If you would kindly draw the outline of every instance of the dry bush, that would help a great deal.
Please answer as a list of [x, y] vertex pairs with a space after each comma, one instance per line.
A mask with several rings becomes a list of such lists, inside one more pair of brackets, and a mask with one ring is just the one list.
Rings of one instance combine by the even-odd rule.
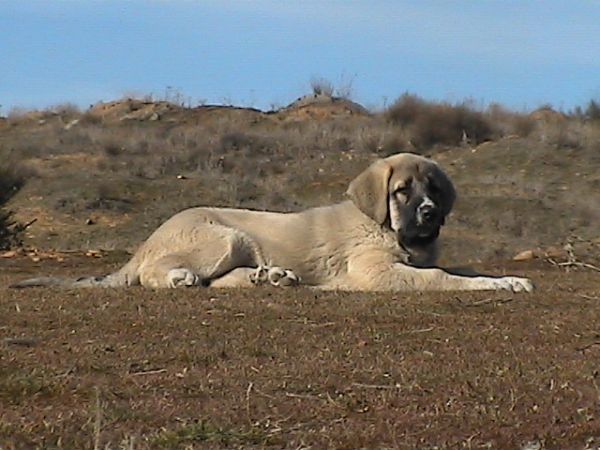
[[535, 137], [541, 142], [552, 146], [558, 149], [582, 149], [586, 144], [589, 124], [584, 121], [575, 119], [564, 114], [555, 111], [550, 108], [543, 108], [535, 111], [529, 115], [535, 118]]
[[44, 111], [50, 114], [55, 114], [65, 118], [75, 118], [80, 116], [81, 114], [80, 108], [76, 105], [67, 101], [66, 103], [62, 103], [52, 106]]
[[566, 123], [564, 124], [559, 124], [554, 127], [548, 127], [545, 134], [542, 136], [542, 140], [560, 149], [577, 149], [581, 148], [583, 144], [581, 138], [583, 137], [578, 133], [576, 128], [570, 126]]
[[455, 145], [467, 139], [474, 144], [478, 144], [492, 139], [493, 135], [493, 129], [491, 125], [481, 113], [471, 110], [467, 105], [458, 105], [456, 106], [441, 104], [419, 115], [415, 121], [414, 142], [417, 147], [426, 148], [439, 144]]
[[28, 110], [25, 108], [16, 107], [11, 109], [8, 113], [7, 118], [9, 124], [14, 127], [19, 125], [34, 124], [40, 125], [52, 124], [56, 125], [60, 128], [67, 126], [71, 126], [70, 123], [74, 121], [79, 121], [82, 116], [82, 114], [77, 106], [71, 103], [64, 103], [49, 107], [43, 110]]
[[31, 112], [27, 108], [15, 106], [11, 108], [8, 112], [6, 118], [12, 121], [18, 121]]
[[600, 101], [594, 100], [590, 100], [587, 106], [585, 113], [585, 118], [588, 120], [600, 121]]
[[48, 126], [11, 141], [12, 150], [26, 157], [45, 160], [42, 166], [51, 171], [62, 164], [87, 163], [85, 172], [76, 172], [68, 179], [60, 181], [62, 187], [56, 187], [56, 195], [48, 193], [57, 209], [71, 215], [78, 213], [86, 214], [91, 210], [118, 213], [137, 207], [135, 196], [110, 193], [102, 186], [111, 183], [130, 185], [151, 182], [158, 185], [180, 176], [184, 179], [195, 180], [195, 187], [204, 193], [192, 203], [170, 205], [171, 209], [207, 204], [226, 206], [239, 206], [262, 209], [274, 207], [280, 210], [297, 210], [307, 206], [306, 199], [313, 203], [314, 193], [327, 196], [336, 186], [330, 185], [320, 189], [315, 183], [315, 177], [340, 170], [339, 158], [362, 154], [367, 158], [370, 153], [362, 144], [362, 136], [368, 130], [375, 135], [378, 131], [369, 126], [369, 120], [343, 120], [320, 123], [305, 121], [272, 124], [267, 122], [259, 126], [232, 118], [223, 118], [216, 121], [193, 126], [178, 123], [133, 121], [114, 125], [89, 124], [81, 123], [68, 130], [58, 126]]
[[493, 103], [488, 106], [485, 112], [486, 115], [493, 124], [500, 136], [509, 136], [528, 137], [536, 130], [536, 122], [530, 115], [523, 113], [512, 111], [497, 103]]
[[98, 185], [97, 188], [95, 197], [88, 201], [86, 207], [91, 210], [99, 209], [104, 210], [111, 210], [122, 213], [130, 211], [133, 202], [120, 189], [113, 186], [109, 183], [105, 182]]
[[361, 138], [361, 149], [366, 152], [376, 154], [382, 157], [386, 157], [401, 152], [415, 152], [413, 147], [407, 138], [406, 134], [402, 130], [392, 129], [386, 132], [378, 130], [374, 133], [365, 133]]
[[88, 110], [84, 112], [79, 116], [79, 124], [80, 126], [89, 125], [99, 125], [103, 123], [103, 119], [101, 115], [96, 114], [89, 110]]
[[493, 125], [483, 112], [475, 110], [470, 102], [465, 102], [453, 105], [445, 102], [438, 103], [426, 101], [417, 96], [406, 93], [399, 98], [385, 111], [384, 115], [391, 123], [399, 125], [407, 129], [410, 135], [411, 142], [419, 149], [425, 149], [430, 148], [437, 144], [450, 145], [457, 145], [467, 140], [471, 143], [477, 144], [494, 138], [495, 132]]
[[597, 122], [600, 121], [600, 101], [595, 99], [591, 99], [585, 107], [578, 106], [574, 108], [574, 110], [570, 112], [571, 116], [583, 121], [593, 121]]
[[327, 96], [332, 97], [334, 93], [334, 87], [332, 82], [324, 78], [320, 77], [312, 77], [310, 81], [311, 88], [313, 93], [319, 95], [323, 95]]
[[414, 123], [421, 111], [429, 105], [429, 103], [417, 96], [407, 93], [405, 93], [395, 101], [392, 105], [388, 107], [385, 113], [386, 118], [391, 122], [403, 126], [407, 126]]

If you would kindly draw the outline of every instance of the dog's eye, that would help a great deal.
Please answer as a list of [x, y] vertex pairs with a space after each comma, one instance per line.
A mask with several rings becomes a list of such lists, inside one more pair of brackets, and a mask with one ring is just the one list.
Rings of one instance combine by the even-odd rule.
[[405, 196], [408, 196], [411, 192], [412, 189], [410, 185], [407, 185], [403, 186], [397, 187], [395, 191], [394, 190], [394, 194], [401, 194]]

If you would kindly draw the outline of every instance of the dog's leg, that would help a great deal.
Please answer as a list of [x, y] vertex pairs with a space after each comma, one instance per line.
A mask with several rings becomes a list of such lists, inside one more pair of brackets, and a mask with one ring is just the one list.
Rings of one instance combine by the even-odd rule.
[[[202, 240], [194, 243], [193, 248], [183, 251], [175, 251], [162, 256], [150, 263], [140, 267], [140, 281], [142, 285], [153, 288], [188, 286], [205, 286], [212, 285], [216, 280], [237, 269], [256, 267], [265, 267], [265, 261], [260, 248], [257, 243], [244, 233], [239, 230], [219, 225], [205, 227], [201, 230]], [[242, 276], [237, 275], [229, 281], [231, 285], [239, 286], [243, 284], [252, 285], [249, 271], [242, 282]], [[264, 274], [266, 282], [273, 282], [268, 271]], [[225, 280], [218, 284], [226, 285]]]
[[372, 252], [365, 256], [354, 257], [350, 262], [345, 284], [336, 288], [351, 290], [396, 291], [441, 291], [506, 290], [516, 292], [530, 292], [535, 288], [530, 279], [511, 276], [497, 277], [478, 275], [460, 275], [448, 272], [440, 268], [419, 268], [391, 261], [392, 257], [382, 252]]
[[255, 277], [258, 268], [245, 267], [241, 267], [233, 270], [218, 278], [211, 280], [210, 287], [221, 288], [247, 288], [256, 286]]
[[252, 269], [248, 274], [248, 277], [252, 284], [256, 285], [265, 284], [269, 281], [269, 268], [265, 265], [259, 265], [256, 269]]
[[179, 253], [174, 253], [161, 258], [154, 262], [143, 267], [140, 272], [140, 281], [143, 286], [151, 288], [172, 288], [184, 286], [193, 286], [202, 285], [202, 277], [191, 268], [185, 256]]
[[220, 254], [208, 245], [201, 249], [184, 252], [177, 252], [169, 254], [143, 267], [140, 271], [140, 280], [142, 285], [153, 288], [172, 288], [184, 286], [208, 286], [211, 280], [219, 277], [235, 268], [238, 263], [237, 254], [226, 245], [219, 246]]
[[299, 279], [291, 270], [268, 266], [257, 242], [240, 230], [219, 225], [213, 225], [202, 228], [202, 242], [196, 242], [193, 249], [169, 253], [140, 268], [140, 281], [142, 285], [153, 288], [191, 286], [239, 287], [260, 284], [268, 284], [276, 286], [292, 286], [298, 284]]

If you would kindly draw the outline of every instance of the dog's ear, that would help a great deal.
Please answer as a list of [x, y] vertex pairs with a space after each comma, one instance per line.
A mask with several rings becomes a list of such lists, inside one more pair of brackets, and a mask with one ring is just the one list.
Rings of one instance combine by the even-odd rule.
[[436, 165], [435, 177], [442, 195], [442, 200], [441, 205], [443, 216], [445, 217], [449, 214], [452, 209], [456, 199], [456, 192], [452, 182], [448, 176], [441, 167]]
[[393, 171], [392, 166], [384, 160], [378, 160], [354, 179], [350, 183], [346, 193], [358, 208], [365, 214], [380, 224], [384, 223], [388, 215], [389, 204], [388, 199], [389, 182]]

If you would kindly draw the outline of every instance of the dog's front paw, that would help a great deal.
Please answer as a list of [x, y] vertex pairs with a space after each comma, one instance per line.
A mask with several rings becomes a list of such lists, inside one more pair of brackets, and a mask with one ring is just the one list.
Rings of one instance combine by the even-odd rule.
[[536, 288], [532, 281], [526, 278], [510, 276], [500, 278], [503, 284], [503, 289], [510, 290], [514, 292], [531, 292]]
[[168, 287], [173, 288], [184, 286], [191, 286], [200, 285], [201, 281], [199, 277], [195, 274], [189, 270], [185, 268], [176, 268], [168, 271], [167, 277], [167, 283]]
[[496, 278], [488, 277], [477, 277], [478, 285], [475, 289], [488, 290], [506, 290], [514, 292], [532, 292], [535, 288], [535, 287], [532, 281], [526, 278], [510, 276]]
[[250, 274], [250, 280], [252, 283], [257, 285], [262, 284], [269, 284], [275, 286], [287, 287], [296, 285], [300, 283], [299, 277], [296, 276], [293, 271], [278, 267], [259, 266], [254, 272]]

